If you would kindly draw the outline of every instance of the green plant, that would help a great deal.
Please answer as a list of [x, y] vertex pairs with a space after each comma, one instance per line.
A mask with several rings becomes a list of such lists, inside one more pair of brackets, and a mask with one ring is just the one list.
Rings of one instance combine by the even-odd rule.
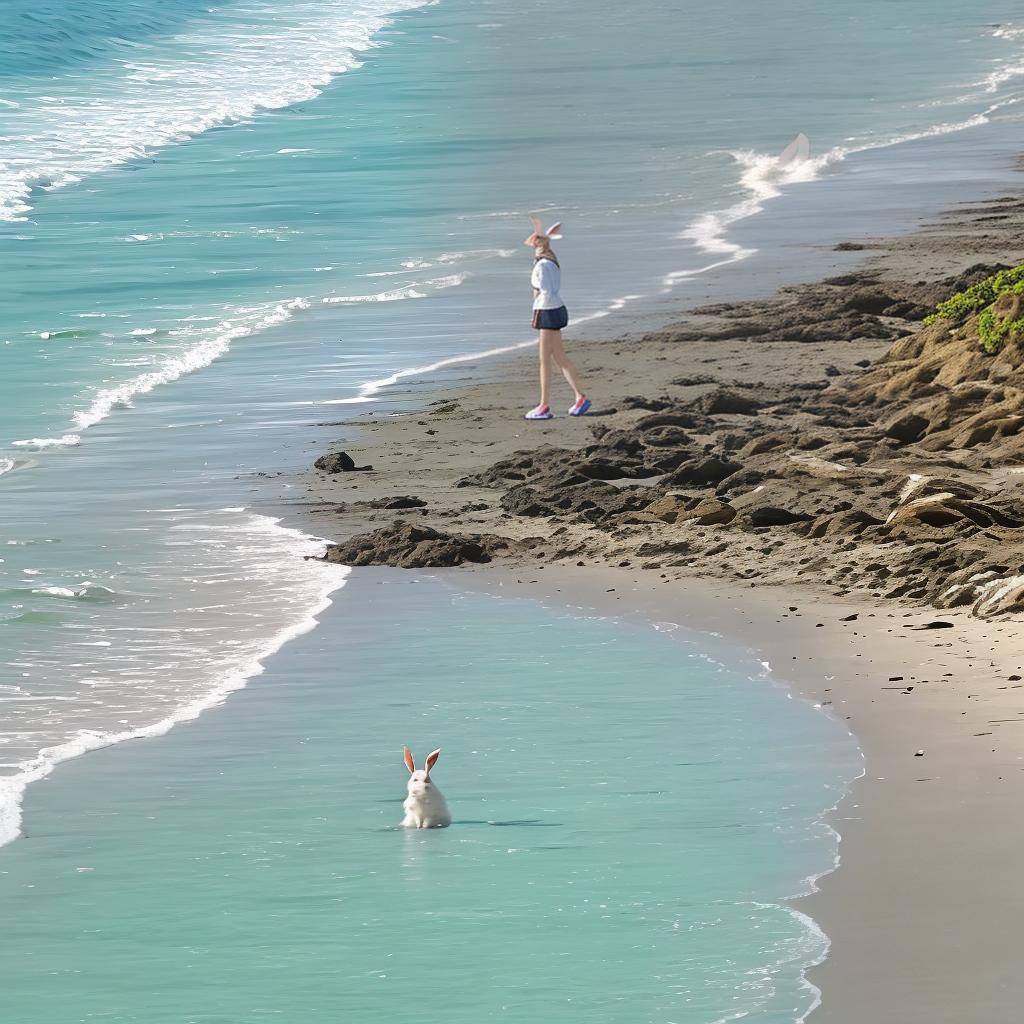
[[1008, 293], [1024, 295], [1024, 263], [1014, 267], [1001, 271], [940, 303], [935, 312], [925, 319], [925, 325], [942, 319], [958, 324], [979, 311], [978, 329], [982, 347], [989, 353], [997, 353], [1009, 336], [1016, 333], [1024, 333], [1024, 317], [1010, 319], [1001, 317], [990, 307], [1000, 296]]
[[[979, 337], [983, 348], [988, 352], [994, 354], [1000, 350], [1008, 337], [1014, 334], [1024, 334], [1024, 316], [1013, 320], [1001, 318], [992, 307], [988, 307], [979, 315], [978, 326]], [[1024, 294], [1024, 287], [1018, 286], [1012, 290], [1018, 294]]]

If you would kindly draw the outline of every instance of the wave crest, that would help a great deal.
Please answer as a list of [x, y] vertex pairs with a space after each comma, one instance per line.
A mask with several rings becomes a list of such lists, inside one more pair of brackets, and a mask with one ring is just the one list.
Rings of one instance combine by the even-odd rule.
[[84, 89], [81, 77], [47, 83], [56, 95], [17, 96], [17, 115], [4, 130], [4, 155], [0, 162], [0, 220], [26, 220], [33, 192], [70, 186], [88, 176], [139, 159], [160, 148], [176, 144], [220, 126], [249, 120], [262, 111], [278, 109], [313, 99], [337, 76], [361, 65], [356, 55], [374, 46], [373, 37], [390, 23], [390, 15], [427, 5], [432, 0], [367, 0], [355, 8], [324, 0], [301, 0], [285, 8], [258, 0], [235, 10], [209, 10], [207, 20], [147, 51], [147, 61], [117, 62], [95, 69]]

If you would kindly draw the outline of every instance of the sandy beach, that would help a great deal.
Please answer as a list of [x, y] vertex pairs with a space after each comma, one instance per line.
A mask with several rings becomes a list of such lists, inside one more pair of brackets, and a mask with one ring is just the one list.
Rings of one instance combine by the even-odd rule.
[[[387, 415], [370, 413], [333, 425], [340, 441], [307, 479], [304, 519], [339, 544], [328, 555], [338, 561], [441, 569], [464, 586], [622, 617], [680, 623], [724, 638], [770, 664], [773, 675], [847, 724], [864, 750], [865, 773], [831, 818], [842, 837], [840, 868], [799, 904], [831, 938], [829, 958], [810, 975], [824, 995], [812, 1019], [839, 1024], [867, 1019], [936, 1022], [1007, 1018], [1021, 999], [1013, 932], [1022, 910], [1015, 883], [1024, 744], [1020, 724], [1023, 653], [1016, 617], [993, 605], [974, 575], [997, 561], [1007, 579], [1017, 572], [1012, 497], [1015, 429], [969, 445], [942, 440], [982, 410], [975, 404], [903, 437], [888, 427], [923, 397], [914, 387], [891, 393], [926, 313], [950, 294], [1023, 259], [1024, 203], [1011, 197], [957, 210], [910, 237], [872, 244], [862, 269], [838, 279], [787, 290], [775, 300], [711, 308], [646, 334], [590, 344], [569, 334], [570, 346], [596, 401], [593, 417], [526, 424], [519, 417], [534, 402], [534, 365], [529, 355], [467, 368], [487, 382], [419, 381], [392, 395]], [[338, 472], [328, 455], [342, 449], [372, 472]], [[764, 437], [779, 436], [772, 464], [754, 461]], [[644, 430], [662, 432], [658, 442], [631, 443]], [[889, 386], [890, 394], [874, 405], [862, 396]], [[772, 500], [743, 500], [774, 486]], [[582, 480], [571, 475], [578, 464], [593, 468]], [[927, 506], [924, 519], [905, 512]], [[958, 599], [939, 599], [956, 586]]]

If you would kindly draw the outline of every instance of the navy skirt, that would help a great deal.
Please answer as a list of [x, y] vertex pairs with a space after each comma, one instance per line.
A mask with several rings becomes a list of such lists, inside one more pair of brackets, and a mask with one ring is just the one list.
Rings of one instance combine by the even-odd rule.
[[532, 325], [534, 329], [560, 330], [566, 327], [568, 322], [568, 314], [565, 305], [554, 309], [539, 309], [533, 311]]

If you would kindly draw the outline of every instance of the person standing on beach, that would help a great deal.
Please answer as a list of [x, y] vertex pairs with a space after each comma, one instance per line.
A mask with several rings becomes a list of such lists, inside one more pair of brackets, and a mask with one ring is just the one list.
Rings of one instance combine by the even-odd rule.
[[575, 395], [575, 402], [568, 411], [568, 416], [583, 416], [592, 405], [580, 387], [576, 368], [567, 356], [562, 342], [561, 331], [568, 323], [567, 310], [560, 296], [560, 266], [550, 243], [552, 238], [561, 238], [559, 222], [541, 231], [541, 223], [535, 216], [532, 220], [534, 230], [524, 243], [534, 249], [535, 260], [531, 278], [534, 297], [532, 326], [539, 331], [539, 359], [540, 403], [524, 416], [528, 420], [545, 420], [553, 418], [549, 402], [551, 367], [552, 360], [556, 363]]

